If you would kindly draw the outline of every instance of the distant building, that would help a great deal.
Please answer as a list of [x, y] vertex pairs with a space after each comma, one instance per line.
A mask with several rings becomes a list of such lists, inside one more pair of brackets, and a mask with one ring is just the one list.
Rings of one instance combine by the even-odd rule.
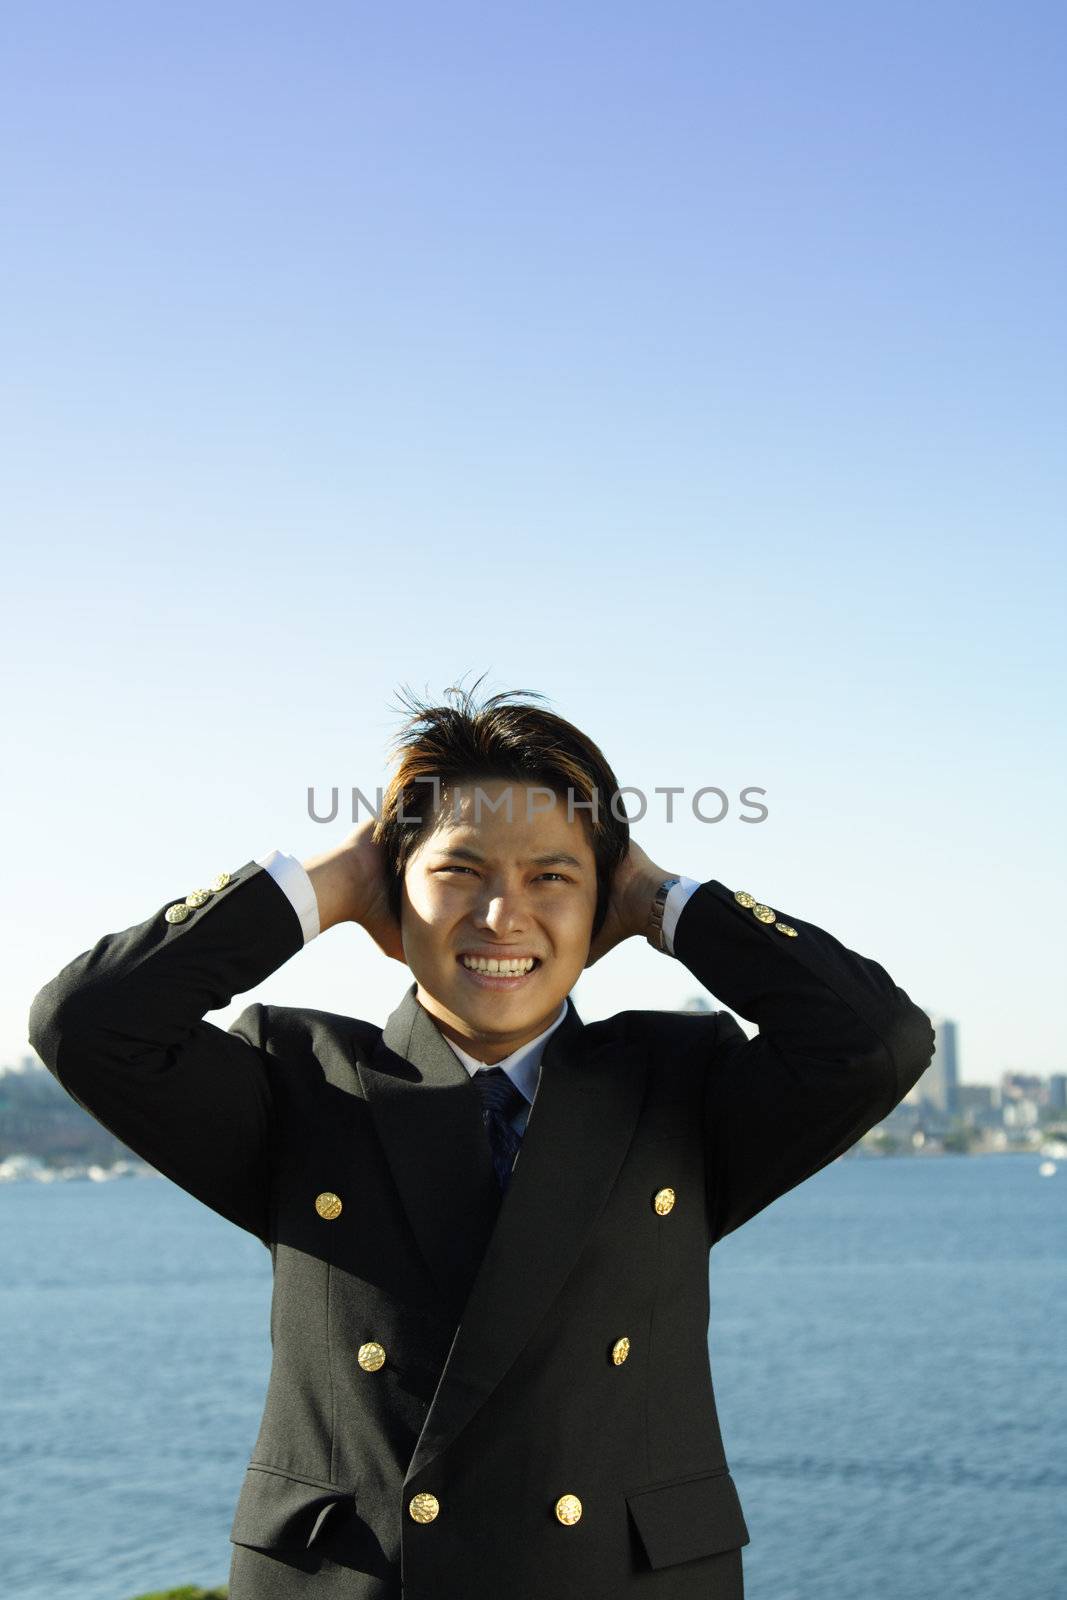
[[1031, 1101], [1039, 1105], [1048, 1104], [1050, 1099], [1050, 1085], [1039, 1075], [1013, 1071], [1005, 1071], [1002, 1075], [1000, 1084], [1001, 1102], [1005, 1107], [1014, 1102]]
[[1008, 1101], [1003, 1108], [1003, 1126], [1010, 1128], [1024, 1128], [1035, 1127], [1040, 1119], [1040, 1109], [1037, 1101], [1027, 1098], [1019, 1098]]
[[961, 1112], [980, 1112], [993, 1111], [995, 1107], [994, 1089], [992, 1085], [980, 1084], [959, 1084], [957, 1088], [957, 1109]]
[[1062, 1110], [1067, 1109], [1067, 1074], [1061, 1073], [1053, 1073], [1049, 1079], [1049, 1098], [1048, 1103], [1050, 1107], [1056, 1110]]
[[977, 1130], [988, 1130], [1004, 1126], [998, 1092], [992, 1084], [964, 1084], [957, 1085], [957, 1110], [965, 1125]]
[[957, 1111], [959, 1082], [958, 1061], [957, 1025], [954, 1020], [929, 1013], [935, 1034], [935, 1051], [929, 1066], [907, 1097], [909, 1103], [917, 1104], [923, 1101], [944, 1116], [953, 1116]]

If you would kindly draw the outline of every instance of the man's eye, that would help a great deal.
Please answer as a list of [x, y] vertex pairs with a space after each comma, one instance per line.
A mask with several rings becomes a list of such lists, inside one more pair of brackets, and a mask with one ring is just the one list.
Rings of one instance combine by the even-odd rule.
[[[474, 870], [465, 866], [454, 864], [449, 864], [436, 869], [440, 872], [470, 872]], [[564, 882], [568, 881], [564, 875], [556, 872], [547, 872], [538, 876], [545, 878], [554, 878]]]

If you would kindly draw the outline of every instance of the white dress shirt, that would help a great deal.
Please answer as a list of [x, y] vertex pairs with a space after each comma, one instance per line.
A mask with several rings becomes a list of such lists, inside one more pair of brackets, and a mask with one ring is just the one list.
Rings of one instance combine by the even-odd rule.
[[[317, 899], [310, 878], [298, 858], [275, 849], [256, 860], [274, 879], [289, 899], [300, 921], [305, 944], [320, 934], [320, 925]], [[547, 1039], [562, 1022], [566, 1014], [566, 999], [553, 1022], [534, 1039], [527, 1042], [498, 1063], [523, 1096], [526, 1104], [519, 1107], [511, 1124], [520, 1134], [524, 1132], [539, 1080], [542, 1053]], [[668, 892], [662, 923], [662, 933], [667, 952], [673, 955], [673, 937], [680, 914], [689, 897], [700, 885], [699, 881], [682, 877]], [[472, 1077], [490, 1064], [478, 1061], [451, 1040], [446, 1040]]]
[[[539, 1081], [541, 1059], [545, 1043], [549, 1037], [563, 1021], [566, 1014], [567, 1004], [564, 999], [553, 1022], [534, 1039], [529, 1041], [508, 1056], [493, 1065], [499, 1065], [523, 1096], [526, 1103], [518, 1107], [510, 1125], [520, 1134], [524, 1133]], [[478, 1061], [449, 1038], [444, 1036], [454, 1052], [472, 1077], [479, 1071], [485, 1070], [490, 1064]]]

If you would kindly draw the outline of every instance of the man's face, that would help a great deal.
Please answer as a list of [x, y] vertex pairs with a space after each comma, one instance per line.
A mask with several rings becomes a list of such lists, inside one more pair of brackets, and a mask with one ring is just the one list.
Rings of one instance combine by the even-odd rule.
[[[459, 785], [458, 794], [444, 792], [437, 826], [424, 839], [407, 863], [402, 893], [401, 926], [406, 961], [417, 981], [417, 997], [445, 1035], [478, 1059], [489, 1063], [501, 1060], [549, 1026], [582, 971], [588, 956], [597, 896], [595, 859], [581, 811], [568, 820], [566, 798], [557, 797], [551, 806], [544, 792], [507, 779], [487, 779]], [[515, 978], [474, 970], [464, 956], [496, 959], [536, 957], [532, 969]], [[511, 790], [511, 821], [505, 796]]]

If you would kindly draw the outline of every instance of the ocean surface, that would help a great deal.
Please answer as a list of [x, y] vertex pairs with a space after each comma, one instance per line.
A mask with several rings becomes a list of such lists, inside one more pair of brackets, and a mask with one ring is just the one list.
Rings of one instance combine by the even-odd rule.
[[[1067, 1165], [1042, 1179], [1037, 1155], [838, 1160], [724, 1240], [712, 1251], [710, 1349], [721, 1427], [752, 1538], [744, 1552], [746, 1600], [1063, 1600], [1067, 1595]], [[229, 1566], [228, 1526], [259, 1422], [269, 1367], [270, 1260], [264, 1247], [160, 1178], [0, 1186], [0, 1589], [5, 1600], [118, 1600], [181, 1583], [224, 1583]]]

